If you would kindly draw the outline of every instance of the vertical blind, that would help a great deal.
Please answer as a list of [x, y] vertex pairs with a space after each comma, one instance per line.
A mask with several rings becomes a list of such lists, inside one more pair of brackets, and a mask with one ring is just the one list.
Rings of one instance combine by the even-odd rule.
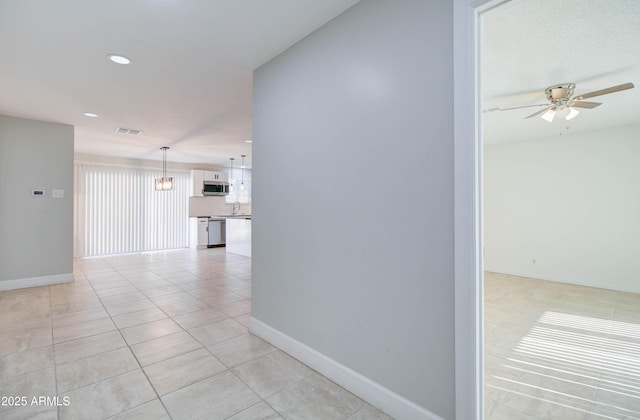
[[113, 166], [76, 162], [74, 168], [74, 256], [91, 256], [189, 247], [188, 201], [190, 181], [188, 171], [167, 171], [167, 175], [175, 178], [175, 189], [171, 191], [154, 191], [154, 178], [161, 176], [159, 170]]

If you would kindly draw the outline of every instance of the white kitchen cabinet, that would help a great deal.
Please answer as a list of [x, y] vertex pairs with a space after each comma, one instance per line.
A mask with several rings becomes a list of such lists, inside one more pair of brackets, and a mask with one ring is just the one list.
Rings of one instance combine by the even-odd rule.
[[203, 181], [208, 181], [227, 182], [228, 178], [227, 174], [223, 172], [211, 171], [203, 171]]
[[205, 247], [206, 248], [208, 244], [208, 221], [209, 221], [208, 217], [198, 217], [197, 236], [197, 248]]

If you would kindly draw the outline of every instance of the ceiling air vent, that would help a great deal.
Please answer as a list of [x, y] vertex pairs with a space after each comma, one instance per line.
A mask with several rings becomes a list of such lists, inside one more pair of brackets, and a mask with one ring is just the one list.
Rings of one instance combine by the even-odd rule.
[[126, 128], [117, 128], [116, 131], [118, 133], [133, 135], [137, 135], [141, 134], [141, 130], [132, 129]]

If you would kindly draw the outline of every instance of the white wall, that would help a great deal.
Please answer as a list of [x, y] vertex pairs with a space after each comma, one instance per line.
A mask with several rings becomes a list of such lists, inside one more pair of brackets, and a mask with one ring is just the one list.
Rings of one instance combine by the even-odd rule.
[[[91, 163], [102, 164], [110, 166], [120, 166], [143, 169], [158, 169], [161, 174], [162, 166], [161, 154], [157, 153], [160, 160], [155, 160], [139, 159], [114, 156], [98, 155], [79, 153], [74, 153], [75, 162]], [[167, 157], [168, 158], [167, 165], [167, 170], [183, 170], [200, 169], [205, 170], [224, 171], [228, 169], [219, 165], [196, 163], [198, 164], [171, 161], [171, 151], [169, 151]]]
[[[74, 137], [74, 126], [4, 116], [0, 117], [0, 290], [46, 284], [72, 280], [73, 157]], [[35, 189], [43, 189], [47, 194], [43, 197], [32, 197], [31, 192]], [[64, 198], [52, 198], [52, 189], [64, 190]]]
[[[255, 72], [253, 122], [253, 317], [252, 330], [265, 336], [265, 329], [298, 348], [305, 347], [338, 365], [365, 377], [416, 409], [410, 416], [400, 410], [388, 413], [401, 418], [454, 418], [453, 139], [453, 93], [452, 3], [446, 2], [368, 0], [357, 5]], [[391, 411], [399, 406], [382, 397], [373, 403]], [[332, 375], [338, 382], [346, 376]]]
[[640, 163], [640, 126], [634, 126], [513, 143], [486, 146], [484, 153], [485, 175], [485, 266], [487, 270], [602, 288], [640, 293], [640, 264], [638, 238], [640, 231]]

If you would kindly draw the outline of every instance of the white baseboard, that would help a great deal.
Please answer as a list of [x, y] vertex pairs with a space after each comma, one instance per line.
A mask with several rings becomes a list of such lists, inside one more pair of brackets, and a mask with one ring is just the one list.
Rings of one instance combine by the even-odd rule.
[[74, 281], [74, 277], [73, 273], [66, 273], [64, 274], [18, 279], [0, 281], [0, 291], [4, 291], [18, 289], [50, 285], [73, 282]]
[[439, 416], [395, 393], [381, 385], [330, 358], [321, 353], [255, 318], [250, 317], [250, 331], [257, 336], [267, 341], [315, 370], [359, 397], [398, 420], [443, 420]]

